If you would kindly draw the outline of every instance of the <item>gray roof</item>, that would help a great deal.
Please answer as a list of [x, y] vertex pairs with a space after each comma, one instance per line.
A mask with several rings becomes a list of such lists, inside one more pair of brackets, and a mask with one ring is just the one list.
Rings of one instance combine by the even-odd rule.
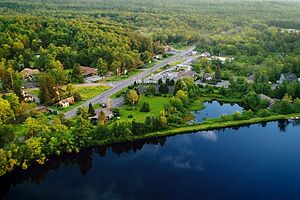
[[283, 75], [284, 80], [289, 81], [293, 81], [298, 80], [297, 75], [294, 73], [286, 73], [281, 75]]

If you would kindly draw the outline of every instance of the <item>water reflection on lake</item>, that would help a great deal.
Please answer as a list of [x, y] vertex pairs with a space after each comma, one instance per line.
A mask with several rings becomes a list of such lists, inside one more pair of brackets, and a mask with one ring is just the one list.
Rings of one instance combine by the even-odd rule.
[[204, 103], [205, 107], [203, 110], [200, 110], [194, 113], [195, 118], [192, 122], [200, 123], [204, 121], [205, 119], [210, 118], [217, 118], [223, 115], [228, 115], [232, 114], [236, 112], [242, 112], [243, 110], [243, 108], [237, 104], [233, 103], [233, 104], [228, 103], [224, 103], [216, 101], [211, 101], [213, 102], [206, 102]]
[[2, 195], [9, 199], [150, 199], [293, 199], [299, 199], [300, 179], [300, 138], [299, 123], [276, 122], [253, 125], [246, 127], [194, 133], [165, 138], [154, 139], [129, 143], [123, 143], [110, 146], [83, 150], [78, 154], [68, 154], [51, 160], [44, 166], [34, 166], [26, 171], [20, 171], [0, 179], [1, 186], [0, 199]]

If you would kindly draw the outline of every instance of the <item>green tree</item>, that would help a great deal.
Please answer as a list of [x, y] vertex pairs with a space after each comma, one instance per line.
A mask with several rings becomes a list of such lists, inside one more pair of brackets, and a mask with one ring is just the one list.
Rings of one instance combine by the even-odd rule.
[[14, 119], [14, 114], [10, 104], [8, 101], [0, 97], [0, 118], [1, 122], [5, 123], [10, 122], [8, 121]]
[[6, 175], [7, 167], [7, 158], [4, 150], [2, 149], [0, 149], [0, 177], [4, 175], [5, 173]]
[[48, 105], [55, 103], [58, 98], [58, 94], [57, 93], [58, 91], [53, 78], [52, 76], [46, 73], [42, 75], [39, 82], [40, 88], [40, 92], [39, 97], [41, 101], [41, 103]]
[[88, 112], [90, 116], [95, 116], [96, 114], [95, 110], [94, 109], [92, 104], [90, 102], [89, 105]]
[[169, 91], [168, 85], [165, 83], [161, 83], [163, 84], [160, 84], [159, 88], [159, 92], [162, 94], [167, 94]]
[[179, 90], [178, 92], [177, 90], [176, 97], [178, 98], [182, 101], [185, 106], [188, 104], [188, 96], [185, 91], [181, 90]]
[[144, 102], [140, 110], [142, 112], [150, 112], [150, 107], [148, 102]]
[[80, 66], [78, 63], [75, 63], [73, 67], [72, 74], [72, 82], [77, 83], [83, 83], [84, 81], [84, 79], [81, 71]]
[[99, 58], [97, 62], [97, 66], [98, 74], [102, 76], [106, 74], [108, 70], [108, 66], [106, 61], [101, 58]]
[[215, 71], [215, 79], [217, 80], [221, 80], [221, 69], [220, 65], [218, 65]]

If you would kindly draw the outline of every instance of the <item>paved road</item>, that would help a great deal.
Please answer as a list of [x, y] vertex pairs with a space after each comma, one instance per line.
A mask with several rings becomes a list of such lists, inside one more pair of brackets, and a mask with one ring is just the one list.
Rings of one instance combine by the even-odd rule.
[[150, 68], [145, 69], [145, 70], [131, 78], [121, 81], [117, 82], [112, 88], [108, 90], [93, 98], [86, 101], [82, 104], [80, 106], [76, 107], [69, 111], [64, 114], [68, 118], [75, 116], [77, 111], [79, 107], [87, 107], [90, 103], [94, 104], [99, 103], [106, 103], [108, 98], [115, 93], [130, 85], [134, 83], [134, 81], [137, 81], [145, 77], [161, 67], [172, 62], [178, 58], [187, 54], [194, 50], [196, 48], [193, 46], [184, 51], [179, 52], [173, 56], [157, 64]]

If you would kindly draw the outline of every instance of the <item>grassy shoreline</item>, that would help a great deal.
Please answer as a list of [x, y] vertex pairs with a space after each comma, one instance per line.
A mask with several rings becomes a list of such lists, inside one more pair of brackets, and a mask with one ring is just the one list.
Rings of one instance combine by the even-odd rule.
[[247, 120], [231, 121], [221, 122], [213, 124], [204, 124], [206, 123], [201, 124], [186, 126], [167, 130], [158, 132], [149, 133], [141, 135], [132, 136], [124, 138], [111, 138], [103, 140], [90, 142], [89, 147], [101, 146], [106, 145], [110, 145], [114, 143], [126, 142], [130, 142], [138, 140], [153, 138], [169, 136], [173, 136], [176, 135], [189, 133], [193, 132], [204, 131], [220, 129], [225, 128], [229, 128], [239, 126], [243, 126], [267, 122], [282, 120], [286, 120], [292, 117], [300, 116], [300, 113], [294, 113], [296, 114], [282, 115], [276, 115], [268, 117], [263, 117], [265, 118], [258, 117]]

